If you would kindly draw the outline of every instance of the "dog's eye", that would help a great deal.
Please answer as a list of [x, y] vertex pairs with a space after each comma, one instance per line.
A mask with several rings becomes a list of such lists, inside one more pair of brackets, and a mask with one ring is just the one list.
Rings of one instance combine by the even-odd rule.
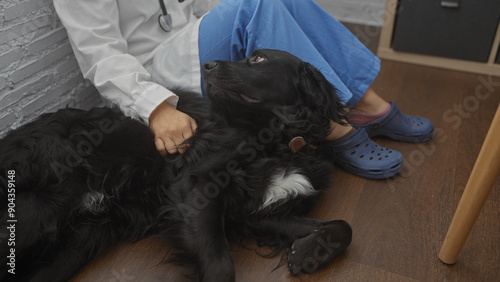
[[261, 56], [257, 55], [259, 56], [254, 57], [253, 62], [258, 63], [262, 62], [262, 61], [266, 60], [266, 58], [262, 56]]

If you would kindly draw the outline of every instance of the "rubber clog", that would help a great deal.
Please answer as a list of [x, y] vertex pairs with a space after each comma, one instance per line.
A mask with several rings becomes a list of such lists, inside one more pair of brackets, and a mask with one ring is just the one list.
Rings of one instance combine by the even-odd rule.
[[332, 161], [347, 171], [355, 175], [370, 179], [383, 179], [392, 177], [402, 170], [404, 160], [401, 154], [397, 151], [385, 148], [372, 141], [364, 129], [358, 127], [354, 132], [339, 140], [327, 142], [322, 144], [318, 147], [318, 153], [322, 157]]
[[350, 124], [356, 128], [364, 128], [370, 138], [377, 136], [384, 136], [397, 141], [409, 142], [414, 143], [427, 142], [432, 138], [434, 130], [433, 124], [426, 118], [402, 114], [396, 104], [389, 102], [391, 106], [391, 110], [384, 116], [372, 122], [365, 124]]

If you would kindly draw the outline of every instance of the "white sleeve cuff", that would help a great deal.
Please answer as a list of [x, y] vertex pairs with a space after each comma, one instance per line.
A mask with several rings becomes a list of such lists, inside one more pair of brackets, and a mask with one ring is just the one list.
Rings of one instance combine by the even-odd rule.
[[147, 87], [134, 103], [135, 111], [138, 116], [144, 123], [149, 124], [149, 117], [153, 110], [157, 108], [160, 104], [166, 100], [171, 106], [176, 107], [179, 99], [173, 92], [157, 84], [152, 84]]

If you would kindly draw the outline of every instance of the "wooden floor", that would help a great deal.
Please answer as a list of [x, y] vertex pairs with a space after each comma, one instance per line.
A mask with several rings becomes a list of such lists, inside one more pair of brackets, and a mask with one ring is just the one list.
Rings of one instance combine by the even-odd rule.
[[[330, 189], [323, 196], [311, 216], [323, 219], [345, 219], [352, 225], [354, 233], [353, 244], [330, 265], [309, 276], [291, 277], [284, 265], [274, 270], [280, 261], [280, 257], [268, 259], [261, 257], [254, 251], [235, 247], [234, 256], [237, 281], [472, 281], [500, 281], [500, 182], [496, 185], [456, 265], [448, 266], [440, 262], [437, 256], [448, 227], [491, 121], [500, 100], [500, 77], [488, 77], [387, 61], [383, 61], [381, 71], [373, 86], [376, 91], [387, 100], [395, 101], [405, 113], [423, 115], [433, 121], [436, 131], [434, 140], [424, 144], [407, 144], [384, 139], [375, 139], [379, 144], [400, 151], [407, 161], [401, 175], [389, 180], [366, 180], [337, 169]], [[160, 263], [169, 247], [154, 237], [134, 244], [123, 244], [114, 248], [85, 267], [72, 281], [184, 281], [181, 268]]]

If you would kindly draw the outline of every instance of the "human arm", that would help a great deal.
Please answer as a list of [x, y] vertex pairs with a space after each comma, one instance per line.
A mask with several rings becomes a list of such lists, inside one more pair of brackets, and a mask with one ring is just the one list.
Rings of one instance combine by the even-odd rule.
[[[160, 141], [155, 141], [160, 152], [178, 152], [175, 148], [170, 148], [171, 140], [176, 144], [180, 144], [179, 138], [189, 138], [194, 130], [192, 126], [186, 127], [192, 122], [183, 114], [175, 110], [178, 98], [174, 93], [162, 86], [152, 81], [151, 75], [135, 57], [128, 53], [129, 46], [126, 40], [121, 34], [119, 8], [116, 0], [92, 0], [80, 1], [54, 0], [54, 5], [61, 21], [67, 30], [70, 41], [84, 77], [92, 81], [101, 94], [108, 100], [118, 105], [126, 115], [149, 122], [157, 140], [162, 140], [168, 149], [160, 145]], [[154, 110], [155, 116], [151, 116]], [[163, 104], [171, 105], [167, 107]]]

